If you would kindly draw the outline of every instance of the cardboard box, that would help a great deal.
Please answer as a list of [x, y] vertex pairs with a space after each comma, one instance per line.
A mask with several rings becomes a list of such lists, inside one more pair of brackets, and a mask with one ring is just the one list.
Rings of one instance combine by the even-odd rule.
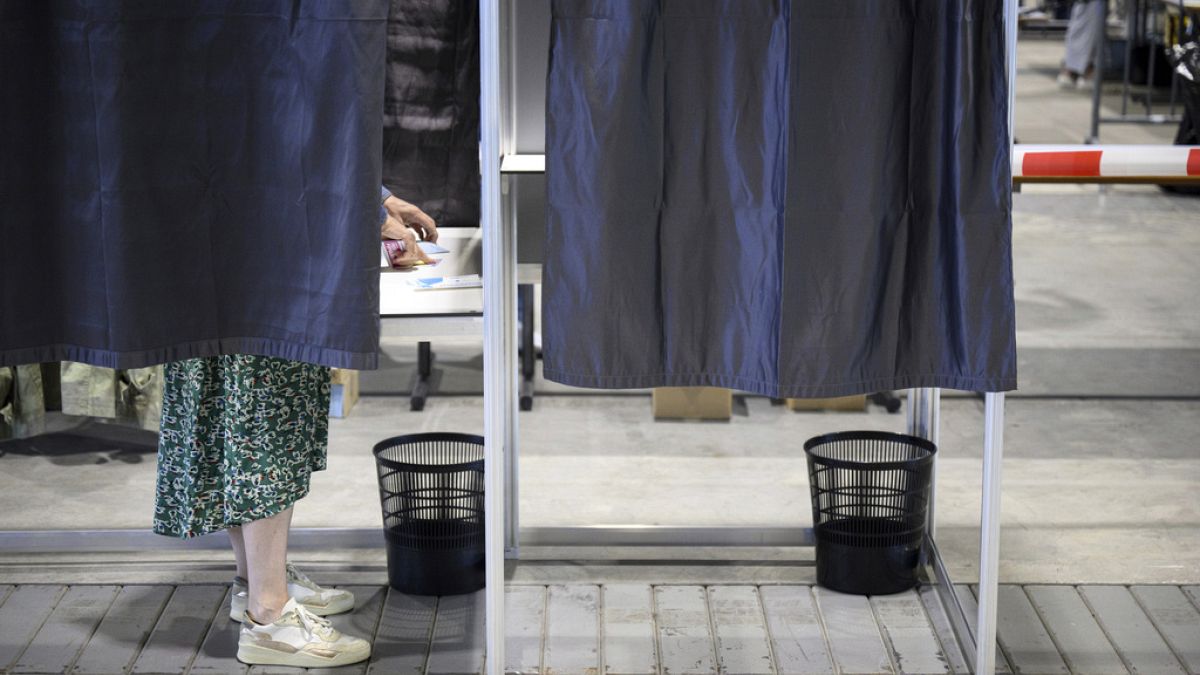
[[663, 387], [653, 389], [652, 400], [654, 418], [670, 418], [716, 420], [729, 420], [732, 415], [732, 393], [731, 389], [708, 387]]
[[803, 399], [791, 398], [787, 399], [787, 407], [793, 411], [852, 411], [861, 412], [865, 410], [867, 405], [867, 398], [865, 394], [845, 397]]
[[334, 367], [331, 371], [330, 417], [345, 418], [359, 399], [359, 372], [355, 370], [338, 369]]

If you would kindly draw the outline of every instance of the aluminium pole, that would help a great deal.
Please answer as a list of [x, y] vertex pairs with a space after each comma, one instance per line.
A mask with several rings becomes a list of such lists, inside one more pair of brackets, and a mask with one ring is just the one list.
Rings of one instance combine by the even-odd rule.
[[[940, 389], [928, 387], [909, 389], [907, 411], [907, 434], [930, 440], [936, 447], [939, 442], [940, 400]], [[930, 485], [926, 516], [926, 531], [930, 539], [936, 541], [936, 516], [937, 466], [942, 449], [938, 447], [934, 455], [930, 479]], [[923, 551], [923, 556], [928, 556], [929, 551]]]
[[[997, 621], [999, 549], [1001, 509], [1001, 480], [1005, 394], [1001, 392], [986, 392], [985, 400], [981, 508], [979, 589], [976, 640], [975, 675], [990, 675], [995, 672]], [[1014, 115], [1017, 60], [1017, 11], [1016, 0], [1005, 0], [1005, 15], [1008, 100], [1009, 157], [1011, 158], [1015, 128]], [[1099, 88], [1099, 66], [1095, 84]]]
[[505, 443], [508, 436], [508, 423], [506, 382], [510, 379], [504, 371], [508, 360], [506, 350], [509, 345], [505, 332], [510, 290], [504, 282], [507, 236], [504, 229], [500, 165], [501, 143], [500, 0], [479, 0], [480, 28], [481, 127], [480, 132], [481, 204], [484, 312], [485, 555], [485, 601], [486, 671], [489, 675], [504, 675], [504, 570], [505, 562], [504, 475]]
[[[1109, 15], [1108, 0], [1102, 0], [1101, 23], [1099, 35], [1093, 56], [1093, 82], [1091, 123], [1089, 137], [1085, 140], [1085, 144], [1098, 144], [1099, 140], [1101, 117], [1103, 68], [1105, 59], [1107, 35], [1107, 23]], [[1010, 27], [1012, 34], [1008, 41], [1010, 48], [1014, 50], [1011, 57], [1009, 81], [1010, 89], [1010, 132], [1013, 132], [1011, 103], [1013, 99], [1013, 92], [1012, 88], [1015, 84], [1015, 61], [1016, 33], [1015, 18], [1009, 19], [1006, 14], [1006, 20], [1015, 24]]]
[[980, 573], [976, 640], [975, 673], [981, 675], [994, 674], [995, 664], [997, 621], [999, 542], [1001, 506], [1001, 476], [1005, 393], [1001, 392], [987, 392], [985, 400], [985, 427], [981, 513]]

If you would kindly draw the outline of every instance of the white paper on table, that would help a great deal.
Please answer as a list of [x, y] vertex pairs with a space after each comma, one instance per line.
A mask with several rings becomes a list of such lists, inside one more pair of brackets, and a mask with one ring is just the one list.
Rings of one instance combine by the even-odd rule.
[[475, 288], [482, 287], [482, 280], [479, 274], [457, 276], [417, 278], [409, 280], [409, 284], [416, 290], [440, 290], [462, 288]]

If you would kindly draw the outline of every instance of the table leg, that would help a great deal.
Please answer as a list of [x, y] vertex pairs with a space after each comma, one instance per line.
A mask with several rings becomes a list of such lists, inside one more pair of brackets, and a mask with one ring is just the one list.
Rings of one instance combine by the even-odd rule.
[[533, 407], [534, 388], [533, 388], [536, 365], [536, 355], [534, 341], [534, 288], [532, 284], [519, 284], [518, 289], [518, 309], [521, 320], [521, 334], [520, 338], [522, 379], [520, 385], [520, 392], [519, 403], [521, 411], [531, 411]]
[[417, 412], [423, 411], [426, 401], [431, 389], [430, 381], [433, 373], [433, 365], [434, 355], [431, 348], [431, 342], [423, 341], [418, 344], [418, 369], [413, 382], [410, 405], [412, 411]]

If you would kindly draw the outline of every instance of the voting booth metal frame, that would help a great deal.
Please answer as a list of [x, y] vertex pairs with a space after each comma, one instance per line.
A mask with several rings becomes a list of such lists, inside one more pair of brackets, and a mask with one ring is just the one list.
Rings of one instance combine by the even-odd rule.
[[[486, 603], [485, 618], [487, 673], [497, 675], [504, 673], [505, 623], [505, 564], [507, 558], [520, 558], [520, 545], [569, 547], [695, 545], [811, 546], [815, 542], [811, 528], [737, 528], [640, 526], [593, 526], [521, 529], [519, 525], [518, 441], [517, 282], [515, 178], [503, 169], [516, 156], [515, 133], [513, 22], [517, 0], [480, 0], [481, 52], [481, 144], [484, 316], [484, 380]], [[973, 630], [937, 548], [935, 514], [931, 497], [923, 560], [965, 654], [973, 655], [973, 672], [983, 675], [995, 672], [997, 614], [1001, 469], [1005, 394], [1001, 392], [985, 394], [980, 567], [977, 619]], [[940, 389], [909, 390], [907, 432], [938, 442]], [[1005, 0], [1006, 53], [1009, 88], [1009, 128], [1011, 133], [1016, 66], [1017, 0]]]
[[[535, 283], [540, 275], [516, 261], [516, 173], [544, 173], [544, 157], [515, 152], [514, 61], [511, 39], [516, 0], [479, 0], [481, 33], [481, 129], [484, 380], [486, 601], [485, 624], [487, 673], [504, 673], [505, 622], [504, 601], [506, 559], [519, 559], [521, 546], [577, 548], [571, 559], [586, 559], [596, 547], [729, 546], [811, 547], [816, 543], [811, 527], [680, 527], [640, 525], [519, 528], [518, 430], [521, 365], [518, 359], [517, 310], [518, 283]], [[985, 394], [982, 476], [980, 570], [976, 622], [969, 621], [938, 550], [934, 503], [937, 486], [936, 456], [922, 562], [924, 575], [935, 589], [972, 671], [981, 674], [995, 672], [1001, 472], [1005, 395], [1001, 392]], [[1083, 146], [1013, 146], [1014, 183], [1167, 183], [1200, 185], [1200, 146]], [[162, 537], [144, 530], [38, 530], [0, 531], [0, 548], [15, 553], [228, 549], [228, 540], [221, 535], [187, 541]], [[292, 528], [289, 545], [292, 550], [377, 547], [383, 544], [379, 528]], [[941, 389], [923, 388], [908, 391], [907, 432], [939, 444]], [[421, 317], [419, 324], [404, 321], [387, 332], [396, 336], [478, 335], [480, 317], [473, 313]], [[1009, 117], [1012, 130], [1016, 66], [1017, 0], [1005, 0]], [[1089, 162], [1076, 161], [1079, 153], [1090, 156]], [[1024, 161], [1031, 155], [1042, 155], [1033, 164]]]

